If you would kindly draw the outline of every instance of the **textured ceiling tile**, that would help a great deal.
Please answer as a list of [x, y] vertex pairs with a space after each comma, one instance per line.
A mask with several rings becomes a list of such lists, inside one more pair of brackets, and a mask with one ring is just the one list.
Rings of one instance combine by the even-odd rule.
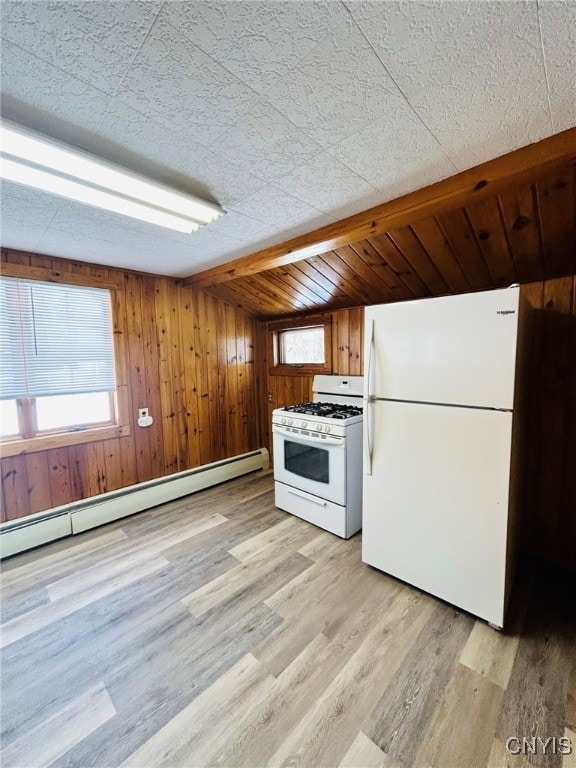
[[[269, 236], [262, 235], [257, 241], [251, 243], [239, 244], [237, 241], [234, 249], [223, 253], [219, 256], [215, 255], [207, 259], [208, 263], [208, 267], [216, 266], [238, 258], [252, 254], [262, 249], [268, 248], [283, 243], [288, 239], [304, 233], [310, 231], [310, 227], [305, 224], [296, 226], [288, 230], [280, 232], [271, 227]], [[326, 216], [326, 223], [331, 223], [333, 220]], [[323, 226], [324, 222], [318, 225]], [[190, 274], [191, 270], [186, 274]]]
[[350, 10], [377, 51], [384, 64], [410, 102], [456, 163], [459, 169], [466, 168], [543, 138], [551, 131], [535, 2], [463, 2], [451, 0], [427, 1], [393, 3], [371, 2], [348, 3]]
[[[212, 254], [225, 254], [238, 247], [238, 239], [231, 236], [223, 232], [218, 229], [218, 221], [222, 222], [222, 219], [219, 220], [199, 229], [189, 237], [193, 247]], [[228, 213], [222, 218], [225, 219], [232, 214]]]
[[407, 163], [404, 169], [404, 174], [400, 175], [389, 174], [388, 177], [382, 177], [380, 187], [380, 202], [384, 203], [447, 178], [455, 172], [442, 160], [431, 163], [424, 168], [416, 163]]
[[[217, 231], [217, 224], [213, 229], [209, 227], [194, 235], [192, 243], [194, 252], [198, 251], [198, 258], [202, 260], [193, 269], [189, 268], [177, 273], [181, 276], [187, 276], [193, 271], [213, 267], [243, 256], [250, 255], [262, 249], [282, 244], [287, 239], [301, 235], [334, 222], [334, 218], [320, 212], [314, 219], [280, 230], [271, 226], [267, 229], [260, 232], [257, 238], [243, 242], [235, 241], [232, 247], [223, 247], [224, 238], [220, 236], [213, 236], [213, 244], [209, 241], [203, 241], [199, 235]], [[226, 215], [233, 217], [235, 212]], [[232, 219], [236, 225], [237, 220]], [[232, 244], [231, 240], [225, 241]]]
[[401, 99], [398, 90], [368, 43], [351, 19], [347, 18], [344, 22], [334, 28], [324, 42], [294, 66], [281, 82], [266, 91], [265, 96], [278, 110], [303, 130], [324, 148], [336, 143], [384, 114]]
[[[343, 219], [365, 211], [378, 205], [386, 201], [381, 190], [373, 190], [372, 193], [361, 197], [355, 200], [353, 199], [340, 205], [337, 209], [335, 220]], [[290, 234], [290, 237], [296, 237], [298, 234]]]
[[[231, 211], [221, 220], [189, 236], [22, 188], [5, 197], [2, 245], [164, 274], [186, 275], [271, 246], [410, 191], [575, 123], [574, 2], [540, 1], [540, 24], [548, 74], [551, 122], [536, 0], [517, 2], [416, 2], [339, 2], [335, 0], [203, 0], [165, 3], [152, 27], [160, 2], [3, 0], [3, 33], [19, 45], [5, 41], [2, 50], [2, 109], [5, 116], [175, 186], [219, 202]], [[86, 82], [119, 91], [114, 99]]]
[[58, 125], [58, 138], [66, 138], [65, 127], [76, 126], [84, 129], [95, 130], [103, 115], [110, 100], [109, 96], [26, 52], [7, 41], [3, 41], [1, 50], [2, 88], [2, 112], [4, 117], [40, 130], [47, 130], [50, 124]]
[[[72, 238], [68, 226], [68, 222], [56, 221], [51, 226], [45, 229], [36, 246], [41, 252], [57, 254], [62, 257], [102, 264], [104, 256], [113, 249], [116, 266], [158, 274], [172, 275], [179, 274], [186, 275], [229, 259], [228, 253], [238, 246], [238, 242], [220, 236], [218, 246], [212, 247], [201, 242], [197, 233], [189, 236], [185, 242], [177, 242], [168, 237], [164, 238], [160, 235], [153, 238], [147, 237], [142, 233], [130, 239], [126, 237], [124, 231], [111, 228], [91, 228], [87, 222], [77, 230]], [[66, 228], [59, 228], [61, 224]]]
[[57, 209], [58, 198], [51, 196], [47, 197], [45, 193], [32, 188], [9, 182], [3, 180], [1, 184], [0, 207], [2, 228], [8, 224], [21, 222], [27, 226], [34, 224], [45, 227], [50, 223]]
[[[250, 255], [260, 250], [281, 244], [288, 239], [310, 231], [311, 227], [307, 224], [302, 224], [280, 232], [272, 227], [268, 229], [269, 235], [263, 234], [256, 240], [242, 244], [237, 242], [234, 249], [223, 251], [218, 255], [215, 250], [214, 255], [206, 256], [206, 266], [210, 268], [244, 256]], [[329, 217], [324, 215], [317, 226], [323, 226], [334, 221]], [[195, 271], [205, 267], [197, 267]], [[186, 274], [190, 274], [193, 270], [189, 270]]]
[[208, 149], [198, 150], [186, 158], [189, 165], [189, 176], [200, 181], [210, 192], [211, 196], [224, 208], [228, 208], [264, 186], [266, 182], [235, 163], [220, 156], [216, 147], [214, 152]]
[[553, 121], [555, 131], [565, 130], [576, 125], [576, 3], [572, 0], [557, 2], [553, 0], [547, 0], [538, 6], [547, 72]]
[[190, 256], [181, 270], [174, 274], [178, 276], [188, 276], [193, 272], [221, 265], [241, 256], [251, 254], [263, 248], [282, 243], [285, 239], [281, 233], [271, 227], [252, 240], [244, 243], [219, 236], [212, 241], [204, 240], [198, 236], [208, 232], [208, 228], [194, 235], [191, 242]]
[[56, 208], [56, 198], [52, 197], [48, 200], [42, 193], [31, 188], [8, 182], [2, 181], [0, 192], [0, 226], [3, 247], [25, 250], [35, 251], [38, 242], [53, 218]]
[[110, 94], [116, 89], [147, 33], [161, 5], [160, 0], [112, 2], [79, 2], [67, 0], [57, 2], [42, 0], [12, 0], [2, 3], [2, 33], [5, 38], [38, 57]]
[[211, 149], [225, 159], [240, 165], [263, 179], [272, 180], [289, 172], [299, 165], [305, 162], [320, 151], [320, 147], [305, 134], [269, 105], [261, 101], [253, 113], [234, 125], [213, 144]]
[[99, 135], [116, 144], [120, 154], [127, 152], [134, 153], [136, 164], [147, 166], [146, 172], [159, 180], [218, 203], [224, 206], [229, 206], [263, 186], [264, 182], [244, 169], [195, 142], [187, 130], [175, 130], [158, 124], [124, 104], [114, 100], [99, 128]]
[[380, 189], [386, 184], [392, 184], [404, 178], [425, 173], [428, 168], [438, 168], [445, 177], [454, 173], [456, 169], [438, 143], [406, 105], [401, 104], [397, 110], [391, 111], [384, 117], [371, 124], [356, 134], [328, 150], [329, 154]]
[[310, 1], [272, 2], [268, 0], [256, 0], [252, 2], [222, 2], [218, 0], [196, 0], [192, 2], [166, 2], [160, 15], [227, 69], [256, 91], [261, 92], [285, 77], [288, 71], [311, 50], [322, 43], [335, 25], [347, 17], [347, 11], [340, 2], [320, 0]]
[[[179, 233], [134, 219], [91, 207], [69, 200], [54, 198], [57, 202], [55, 214], [50, 224], [50, 231], [82, 237], [86, 240], [100, 240], [108, 244], [106, 248], [122, 247], [125, 253], [131, 250], [137, 259], [139, 252], [144, 257], [148, 251], [152, 251], [156, 257], [169, 254], [173, 257], [179, 254], [186, 258], [184, 263], [188, 264], [191, 252], [201, 255], [207, 251], [211, 256], [226, 253], [238, 246], [238, 240], [213, 231], [214, 223], [191, 234]], [[196, 268], [204, 268], [201, 259], [195, 264]]]
[[381, 204], [386, 200], [381, 190], [370, 188], [372, 190], [358, 197], [350, 197], [331, 209], [330, 214], [335, 220], [342, 219]]
[[[56, 255], [61, 258], [68, 258], [85, 262], [102, 264], [104, 256], [110, 248], [110, 242], [103, 239], [89, 239], [83, 236], [71, 238], [70, 233], [47, 228], [38, 243], [39, 252], [50, 255]], [[118, 266], [145, 270], [144, 266], [136, 266], [138, 262], [136, 253], [130, 265], [127, 264], [125, 259], [120, 259], [120, 247], [114, 251], [115, 262]]]
[[210, 227], [214, 236], [220, 234], [241, 242], [263, 237], [277, 231], [277, 228], [273, 227], [269, 224], [230, 210], [226, 215], [216, 221], [211, 223]]
[[[259, 249], [279, 245], [290, 239], [298, 237], [316, 229], [327, 225], [334, 222], [336, 219], [326, 214], [320, 214], [311, 222], [303, 222], [284, 229], [257, 245]], [[239, 252], [233, 255], [233, 259], [242, 255], [248, 255], [253, 252], [245, 249], [243, 252]]]
[[213, 141], [231, 125], [235, 124], [253, 109], [257, 97], [251, 89], [246, 86], [164, 21], [158, 20], [135, 59], [128, 73], [117, 92], [116, 98], [157, 122], [168, 127], [187, 131], [192, 139], [206, 145]]
[[286, 192], [272, 185], [268, 185], [249, 196], [239, 203], [233, 206], [233, 210], [244, 215], [254, 218], [281, 229], [307, 221], [313, 220], [320, 213], [317, 209]]
[[276, 244], [280, 244], [286, 239], [296, 237], [314, 230], [328, 225], [337, 220], [337, 218], [325, 213], [319, 213], [312, 221], [303, 221], [293, 225], [286, 230], [282, 230], [276, 238]]
[[174, 233], [166, 229], [118, 214], [78, 203], [74, 201], [56, 198], [58, 201], [55, 215], [50, 225], [51, 229], [87, 238], [99, 239], [120, 245], [132, 245], [136, 253], [141, 242], [159, 244], [163, 241], [178, 244], [185, 242], [183, 233]]
[[9, 221], [11, 222], [2, 222], [2, 247], [10, 249], [34, 252], [38, 252], [38, 245], [47, 228], [31, 222], [24, 227], [21, 222]]
[[370, 184], [326, 152], [322, 152], [314, 157], [307, 163], [297, 168], [286, 176], [279, 178], [274, 184], [318, 209], [327, 212], [338, 213], [339, 207], [353, 200], [359, 201], [367, 199], [373, 199], [374, 189]]
[[271, 234], [277, 234], [277, 230], [267, 224], [233, 212], [190, 235], [176, 232], [71, 201], [58, 199], [56, 212], [46, 236], [52, 245], [64, 241], [72, 235], [89, 249], [96, 240], [102, 243], [102, 253], [120, 248], [125, 257], [132, 253], [135, 260], [140, 259], [144, 271], [158, 271], [158, 260], [162, 260], [163, 274], [169, 274], [165, 269], [164, 258], [169, 256], [172, 264], [180, 256], [185, 274], [206, 268], [216, 263], [222, 263], [231, 258], [229, 254], [248, 238], [257, 240]]

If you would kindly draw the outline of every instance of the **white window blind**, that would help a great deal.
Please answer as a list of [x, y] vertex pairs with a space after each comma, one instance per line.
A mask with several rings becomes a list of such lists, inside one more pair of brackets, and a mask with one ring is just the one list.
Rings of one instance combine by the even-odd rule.
[[0, 278], [0, 386], [2, 399], [110, 391], [115, 391], [115, 375], [109, 290], [9, 278]]

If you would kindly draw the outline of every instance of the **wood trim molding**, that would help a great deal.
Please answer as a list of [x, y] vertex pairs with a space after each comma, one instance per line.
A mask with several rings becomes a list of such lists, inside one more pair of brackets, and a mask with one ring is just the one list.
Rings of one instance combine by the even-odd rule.
[[[112, 289], [122, 289], [127, 275], [133, 275], [141, 277], [162, 278], [178, 286], [182, 286], [182, 278], [123, 267], [116, 267], [100, 263], [78, 261], [64, 257], [59, 257], [48, 254], [2, 247], [0, 250], [2, 259], [0, 263], [0, 275], [12, 276], [7, 271], [16, 267], [21, 267], [34, 273], [41, 269], [45, 269], [54, 276], [53, 281], [58, 283], [58, 276], [62, 275], [62, 282], [81, 285], [87, 284], [93, 287], [104, 287]], [[21, 260], [26, 258], [48, 260], [52, 263], [52, 268], [31, 266]], [[65, 279], [65, 275], [82, 278], [90, 279], [89, 283]], [[91, 272], [74, 272], [75, 266], [81, 270], [89, 268]], [[109, 276], [97, 274], [101, 271], [110, 272]], [[35, 279], [51, 281], [49, 277], [39, 277]], [[16, 257], [14, 261], [7, 260], [11, 257]], [[62, 271], [58, 268], [62, 263]], [[18, 277], [26, 275], [14, 274]]]
[[40, 451], [107, 440], [114, 438], [129, 436], [131, 432], [129, 425], [111, 425], [89, 429], [56, 434], [38, 435], [32, 438], [3, 442], [0, 446], [0, 457], [5, 458], [24, 455]]
[[445, 213], [465, 204], [471, 204], [504, 191], [513, 186], [534, 177], [534, 173], [547, 172], [557, 166], [576, 161], [576, 128], [572, 128], [533, 144], [529, 145], [406, 195], [314, 231], [223, 265], [191, 275], [183, 280], [184, 285], [203, 288], [293, 263], [414, 222], [420, 219]]
[[45, 268], [12, 263], [2, 262], [0, 269], [0, 276], [42, 281], [91, 287], [98, 287], [116, 290], [122, 287], [122, 281], [118, 278], [114, 278], [68, 272]]
[[270, 321], [266, 324], [269, 331], [275, 331], [284, 330], [292, 328], [299, 328], [322, 325], [326, 326], [332, 324], [332, 317], [331, 313], [313, 314], [308, 313], [304, 317], [300, 316], [292, 317]]

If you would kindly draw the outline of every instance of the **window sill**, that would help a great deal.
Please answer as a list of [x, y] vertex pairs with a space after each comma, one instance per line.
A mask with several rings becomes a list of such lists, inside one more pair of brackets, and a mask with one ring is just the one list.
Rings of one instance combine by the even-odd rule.
[[279, 364], [274, 366], [270, 366], [269, 371], [270, 375], [291, 376], [313, 376], [317, 374], [332, 374], [332, 367], [328, 365], [284, 364]]
[[17, 439], [4, 441], [0, 446], [0, 455], [4, 458], [32, 453], [36, 452], [115, 438], [130, 435], [130, 428], [126, 425], [116, 425], [70, 432], [37, 436], [29, 439]]

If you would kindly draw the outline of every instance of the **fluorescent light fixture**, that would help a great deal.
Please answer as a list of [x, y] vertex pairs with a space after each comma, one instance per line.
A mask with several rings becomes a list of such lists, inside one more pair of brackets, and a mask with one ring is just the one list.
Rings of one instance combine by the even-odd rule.
[[0, 176], [7, 180], [42, 190], [56, 195], [189, 234], [220, 217], [225, 212], [219, 206], [173, 189], [81, 151], [67, 146], [52, 139], [3, 120], [0, 124], [1, 144]]

